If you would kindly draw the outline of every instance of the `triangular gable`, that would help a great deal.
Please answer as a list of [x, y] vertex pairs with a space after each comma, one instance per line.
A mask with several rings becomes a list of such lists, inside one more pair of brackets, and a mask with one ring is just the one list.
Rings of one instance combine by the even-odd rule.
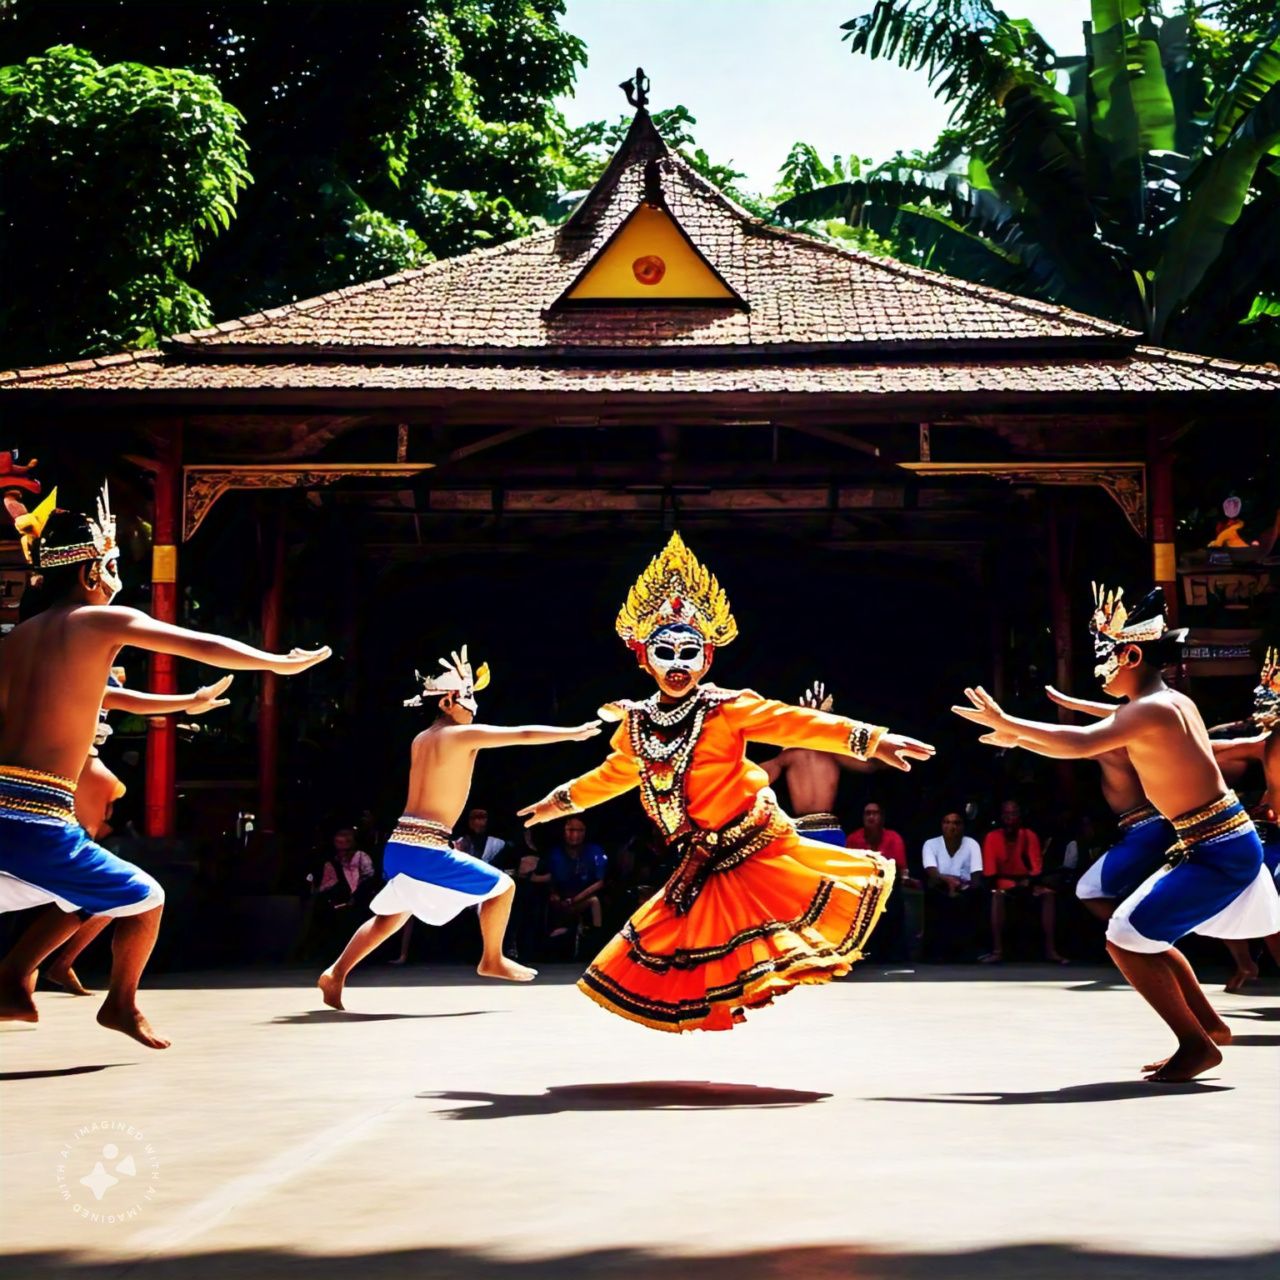
[[746, 309], [746, 303], [702, 254], [661, 199], [647, 198], [625, 219], [556, 302], [552, 308], [583, 306], [726, 306]]

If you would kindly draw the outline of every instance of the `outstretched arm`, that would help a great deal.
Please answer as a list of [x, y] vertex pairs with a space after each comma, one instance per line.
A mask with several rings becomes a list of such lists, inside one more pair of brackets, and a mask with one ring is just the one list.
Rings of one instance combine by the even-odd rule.
[[813, 709], [799, 707], [765, 698], [747, 689], [722, 710], [733, 725], [746, 739], [786, 747], [802, 747], [865, 761], [873, 759], [903, 771], [910, 770], [912, 760], [927, 760], [935, 753], [932, 746], [907, 737], [891, 734], [884, 728]]
[[229, 705], [230, 700], [222, 696], [231, 684], [233, 676], [227, 675], [213, 684], [197, 689], [194, 693], [170, 695], [148, 693], [109, 686], [103, 700], [103, 709], [107, 711], [120, 711], [141, 716], [155, 716], [176, 713], [197, 715]]
[[[1264, 760], [1266, 745], [1271, 735], [1270, 731], [1262, 731], [1246, 737], [1210, 738], [1210, 745], [1216, 760], [1220, 763], [1244, 760]], [[1220, 726], [1210, 731], [1211, 734], [1221, 728], [1232, 726]]]
[[475, 750], [495, 747], [540, 745], [571, 741], [582, 741], [599, 735], [601, 731], [599, 719], [572, 727], [558, 727], [531, 725], [510, 727], [476, 724], [447, 728], [446, 732], [460, 744]]
[[1079, 699], [1058, 690], [1051, 685], [1045, 685], [1046, 692], [1051, 701], [1072, 711], [1096, 717], [1106, 717], [1115, 713], [1119, 705]]
[[988, 729], [982, 741], [1001, 746], [1017, 745], [1054, 759], [1091, 758], [1128, 745], [1147, 731], [1158, 714], [1153, 708], [1131, 704], [1101, 720], [1084, 727], [1048, 724], [1009, 716], [983, 688], [964, 690], [971, 705], [952, 707], [953, 712]]
[[286, 655], [268, 653], [237, 641], [202, 633], [157, 620], [134, 608], [114, 607], [89, 611], [93, 624], [105, 628], [114, 643], [164, 653], [234, 670], [265, 670], [280, 675], [298, 674], [331, 656], [328, 646], [312, 651], [295, 649]]
[[541, 800], [520, 810], [517, 816], [526, 817], [526, 827], [568, 816], [622, 794], [638, 785], [640, 778], [639, 762], [631, 751], [628, 731], [625, 722], [616, 731], [611, 741], [612, 750], [608, 757], [596, 768], [557, 788]]

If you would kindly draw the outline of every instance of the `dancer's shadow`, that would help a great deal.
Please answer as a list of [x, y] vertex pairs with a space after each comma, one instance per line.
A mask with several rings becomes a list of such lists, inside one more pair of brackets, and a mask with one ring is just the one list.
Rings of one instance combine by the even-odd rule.
[[449, 1091], [418, 1094], [422, 1098], [481, 1104], [441, 1112], [448, 1119], [488, 1119], [550, 1115], [568, 1112], [682, 1110], [785, 1107], [812, 1104], [832, 1096], [827, 1093], [738, 1084], [725, 1084], [703, 1081], [646, 1081], [553, 1086], [538, 1094], [505, 1094], [482, 1092]]
[[408, 1019], [431, 1019], [479, 1016], [495, 1012], [491, 1010], [469, 1010], [453, 1012], [427, 1013], [406, 1013], [394, 1012], [378, 1013], [338, 1010], [326, 1008], [278, 1016], [258, 1025], [299, 1025], [353, 1022], [365, 1022]]
[[10, 1082], [24, 1080], [53, 1078], [99, 1072], [113, 1067], [134, 1065], [130, 1063], [110, 1063], [57, 1068], [38, 1069], [0, 1072], [0, 1082]]
[[1224, 1017], [1245, 1019], [1255, 1021], [1280, 1021], [1280, 1005], [1249, 1009], [1231, 1010], [1224, 1010]]
[[1274, 1047], [1280, 1046], [1280, 1033], [1234, 1033], [1230, 1046]]
[[1096, 978], [1088, 981], [1067, 987], [1066, 990], [1073, 992], [1109, 992], [1127, 989], [1127, 984], [1120, 980], [1108, 978]]
[[999, 1106], [1111, 1102], [1131, 1099], [1167, 1096], [1171, 1094], [1205, 1094], [1230, 1090], [1232, 1086], [1212, 1084], [1198, 1080], [1157, 1084], [1142, 1080], [1108, 1081], [1051, 1089], [1022, 1092], [978, 1092], [909, 1097], [876, 1097], [868, 1101]]

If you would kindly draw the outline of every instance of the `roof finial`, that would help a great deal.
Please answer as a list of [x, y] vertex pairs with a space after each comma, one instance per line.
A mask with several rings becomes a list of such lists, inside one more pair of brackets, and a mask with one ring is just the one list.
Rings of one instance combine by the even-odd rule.
[[626, 94], [628, 103], [639, 110], [645, 109], [649, 100], [649, 93], [650, 83], [642, 68], [637, 67], [634, 78], [623, 82], [620, 86]]

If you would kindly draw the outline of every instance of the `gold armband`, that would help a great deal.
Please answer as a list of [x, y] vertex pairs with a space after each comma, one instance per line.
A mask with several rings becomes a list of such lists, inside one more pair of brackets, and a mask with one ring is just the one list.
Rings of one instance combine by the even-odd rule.
[[576, 813], [581, 811], [572, 799], [571, 789], [570, 785], [566, 784], [554, 790], [548, 798], [558, 811], [566, 815]]
[[849, 737], [850, 754], [856, 759], [864, 762], [871, 757], [888, 731], [885, 727], [855, 721]]

